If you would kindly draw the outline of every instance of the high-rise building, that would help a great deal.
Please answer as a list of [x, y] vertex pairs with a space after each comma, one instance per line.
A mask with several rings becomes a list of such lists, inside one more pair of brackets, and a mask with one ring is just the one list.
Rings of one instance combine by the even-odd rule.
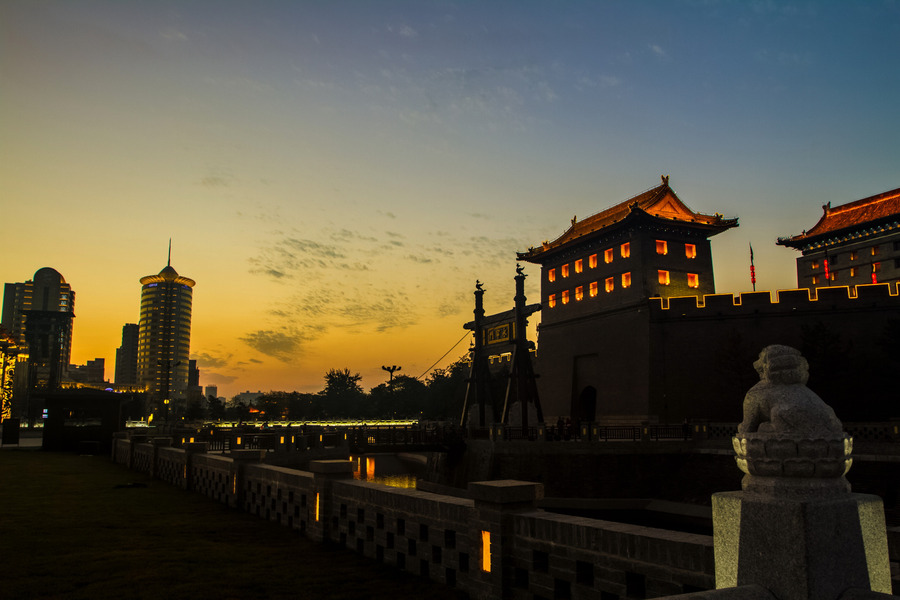
[[200, 401], [204, 400], [203, 389], [199, 382], [200, 376], [200, 371], [197, 365], [197, 360], [194, 359], [189, 360], [187, 391], [187, 399], [190, 401]]
[[5, 283], [1, 323], [28, 353], [28, 388], [56, 389], [67, 372], [71, 353], [75, 293], [59, 272], [46, 266], [36, 272], [33, 279], [22, 283]]
[[170, 261], [157, 275], [150, 275], [140, 279], [142, 286], [138, 341], [138, 351], [137, 366], [139, 383], [144, 385], [151, 398], [157, 402], [184, 397], [188, 381], [192, 292], [195, 281], [179, 275], [171, 265]]
[[120, 347], [116, 351], [116, 358], [114, 382], [120, 385], [133, 385], [138, 382], [137, 373], [137, 360], [139, 329], [138, 324], [127, 323], [122, 327], [122, 342]]

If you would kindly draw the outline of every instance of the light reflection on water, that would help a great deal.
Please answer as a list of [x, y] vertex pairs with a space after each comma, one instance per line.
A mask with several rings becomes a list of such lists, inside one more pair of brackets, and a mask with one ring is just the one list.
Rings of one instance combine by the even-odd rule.
[[392, 456], [384, 455], [382, 456], [354, 456], [350, 458], [353, 464], [353, 475], [354, 479], [400, 488], [415, 489], [417, 476], [409, 471]]

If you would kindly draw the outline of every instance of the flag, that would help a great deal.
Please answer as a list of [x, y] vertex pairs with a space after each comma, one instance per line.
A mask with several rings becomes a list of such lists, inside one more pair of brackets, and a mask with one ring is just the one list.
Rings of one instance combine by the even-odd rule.
[[755, 269], [754, 262], [754, 255], [752, 247], [752, 242], [750, 245], [750, 273], [751, 283], [753, 287], [753, 291], [756, 291], [755, 287], [756, 281]]

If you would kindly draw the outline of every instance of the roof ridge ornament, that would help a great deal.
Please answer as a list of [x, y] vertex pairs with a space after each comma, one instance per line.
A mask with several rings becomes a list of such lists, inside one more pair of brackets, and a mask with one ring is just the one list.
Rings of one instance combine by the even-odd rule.
[[661, 175], [661, 179], [662, 185], [664, 185], [668, 186], [669, 182], [669, 175]]

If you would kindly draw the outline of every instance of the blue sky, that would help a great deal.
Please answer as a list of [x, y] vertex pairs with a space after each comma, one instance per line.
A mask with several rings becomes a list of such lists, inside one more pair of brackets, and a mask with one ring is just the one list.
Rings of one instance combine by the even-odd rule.
[[[443, 2], [121, 2], [9, 0], [0, 5], [0, 195], [10, 228], [0, 269], [3, 281], [23, 281], [44, 265], [57, 268], [76, 291], [75, 361], [105, 356], [110, 377], [122, 324], [137, 321], [140, 277], [162, 269], [169, 236], [173, 238], [173, 267], [196, 280], [192, 350], [203, 366], [202, 383], [216, 383], [227, 396], [246, 389], [320, 389], [324, 370], [345, 367], [362, 373], [369, 387], [383, 380], [380, 364], [398, 364], [417, 376], [463, 335], [475, 279], [486, 281], [488, 311], [511, 306], [516, 252], [561, 234], [573, 217], [591, 215], [657, 184], [662, 173], [693, 210], [740, 218], [740, 227], [713, 239], [718, 292], [749, 291], [748, 244], [753, 243], [760, 290], [795, 287], [793, 250], [775, 246], [775, 239], [813, 227], [824, 203], [840, 204], [899, 187], [900, 2], [840, 2]], [[529, 265], [528, 296], [537, 301], [537, 269]]]

